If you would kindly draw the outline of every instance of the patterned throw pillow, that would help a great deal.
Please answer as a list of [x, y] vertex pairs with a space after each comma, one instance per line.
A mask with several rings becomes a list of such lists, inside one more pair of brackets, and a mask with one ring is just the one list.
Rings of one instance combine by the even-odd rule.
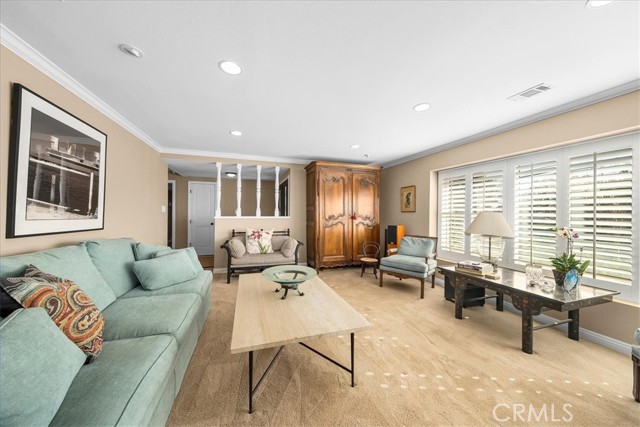
[[87, 363], [91, 363], [102, 350], [103, 338], [104, 318], [102, 314], [84, 291], [74, 282], [42, 272], [31, 264], [25, 271], [24, 277], [10, 278], [0, 278], [0, 286], [25, 308], [42, 307], [61, 331], [87, 355]]
[[260, 254], [273, 253], [273, 249], [271, 243], [271, 239], [273, 232], [273, 228], [269, 231], [247, 228], [246, 231], [246, 249], [249, 254]]

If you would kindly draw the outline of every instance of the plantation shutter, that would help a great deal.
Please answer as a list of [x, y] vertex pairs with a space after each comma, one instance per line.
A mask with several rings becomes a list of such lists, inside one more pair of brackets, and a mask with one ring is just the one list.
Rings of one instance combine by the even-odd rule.
[[632, 194], [632, 148], [626, 148], [613, 151], [592, 153], [570, 158], [570, 201], [569, 206], [571, 227], [580, 235], [574, 243], [574, 252], [580, 253], [579, 248], [583, 249], [583, 259], [590, 259], [592, 263], [587, 272], [600, 279], [615, 278], [631, 284], [632, 277]]
[[[503, 212], [503, 170], [495, 170], [486, 172], [477, 172], [472, 174], [471, 202], [472, 206], [471, 211], [471, 221], [473, 221], [479, 212], [487, 211], [490, 212]], [[471, 235], [471, 252], [474, 253], [479, 242], [488, 243], [488, 239], [481, 239], [475, 235]]]
[[465, 175], [461, 175], [442, 179], [441, 186], [441, 226], [439, 240], [440, 240], [441, 250], [464, 254], [465, 250], [465, 219], [466, 205], [465, 201], [466, 197], [466, 182]]
[[544, 265], [550, 265], [550, 258], [556, 256], [556, 238], [553, 230], [556, 226], [557, 168], [555, 159], [536, 163], [515, 165], [514, 174], [514, 263], [523, 265], [531, 262]]

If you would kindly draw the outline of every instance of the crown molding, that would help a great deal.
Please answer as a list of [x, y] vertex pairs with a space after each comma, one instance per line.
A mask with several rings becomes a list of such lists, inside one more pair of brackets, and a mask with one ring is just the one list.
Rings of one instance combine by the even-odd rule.
[[[158, 151], [164, 155], [181, 155], [205, 157], [212, 157], [221, 159], [240, 160], [246, 160], [267, 162], [276, 163], [299, 164], [307, 164], [311, 162], [311, 160], [305, 159], [274, 157], [254, 155], [250, 155], [202, 150], [179, 149], [163, 148]], [[162, 157], [166, 159], [168, 157], [164, 156]]]
[[145, 133], [130, 122], [124, 117], [47, 58], [26, 42], [2, 24], [0, 24], [0, 43], [19, 56], [47, 76], [71, 92], [75, 95], [131, 133], [153, 149], [159, 152], [162, 146]]
[[473, 142], [521, 127], [600, 102], [640, 90], [640, 78], [626, 83], [579, 99], [544, 111], [473, 135], [416, 153], [412, 155], [393, 160], [382, 164], [383, 167], [387, 168], [401, 164], [443, 151]]

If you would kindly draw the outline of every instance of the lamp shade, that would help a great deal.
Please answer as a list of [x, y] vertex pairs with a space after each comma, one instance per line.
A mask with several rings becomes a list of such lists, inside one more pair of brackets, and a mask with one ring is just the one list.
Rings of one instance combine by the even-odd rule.
[[515, 238], [512, 230], [501, 212], [485, 212], [480, 212], [468, 227], [465, 232], [467, 234], [474, 234], [498, 237]]

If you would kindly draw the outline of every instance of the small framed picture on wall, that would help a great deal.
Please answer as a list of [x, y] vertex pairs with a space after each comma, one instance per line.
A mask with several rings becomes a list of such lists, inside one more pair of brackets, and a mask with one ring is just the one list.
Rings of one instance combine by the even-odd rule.
[[416, 212], [416, 186], [407, 186], [401, 188], [401, 212]]

